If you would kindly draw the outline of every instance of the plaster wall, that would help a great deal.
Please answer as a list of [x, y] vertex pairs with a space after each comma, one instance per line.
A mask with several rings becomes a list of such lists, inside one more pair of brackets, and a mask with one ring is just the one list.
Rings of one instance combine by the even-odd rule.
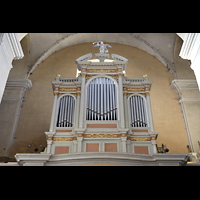
[[[98, 48], [93, 48], [90, 42], [83, 44], [79, 44], [68, 47], [56, 52], [40, 63], [29, 78], [32, 81], [33, 87], [25, 93], [25, 101], [22, 108], [11, 152], [10, 157], [14, 157], [15, 153], [34, 153], [34, 148], [28, 148], [27, 145], [32, 143], [36, 146], [42, 145], [46, 147], [45, 131], [49, 131], [53, 101], [53, 95], [51, 81], [54, 80], [57, 73], [61, 74], [61, 77], [75, 77], [77, 67], [75, 63], [76, 58], [91, 52], [94, 59], [94, 54], [98, 52]], [[151, 101], [155, 132], [159, 132], [158, 139], [158, 146], [165, 143], [170, 150], [170, 153], [188, 153], [187, 149], [188, 141], [183, 117], [181, 107], [178, 101], [179, 97], [177, 91], [170, 86], [171, 82], [174, 78], [167, 68], [158, 59], [142, 50], [128, 45], [109, 43], [113, 47], [109, 50], [109, 54], [114, 53], [126, 57], [129, 61], [126, 72], [127, 77], [141, 77], [145, 74], [147, 74], [150, 81], [153, 81], [150, 99]]]

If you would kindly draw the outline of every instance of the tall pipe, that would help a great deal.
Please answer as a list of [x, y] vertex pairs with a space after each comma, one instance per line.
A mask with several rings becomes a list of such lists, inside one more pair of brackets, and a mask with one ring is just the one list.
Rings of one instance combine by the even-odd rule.
[[135, 119], [134, 115], [135, 115], [134, 111], [134, 107], [133, 96], [130, 98], [131, 108], [130, 112], [132, 117], [131, 118], [131, 124], [133, 128], [134, 126]]
[[98, 78], [98, 109], [97, 110], [98, 120], [100, 120], [100, 97], [101, 99], [100, 92], [100, 81]]
[[71, 120], [71, 127], [73, 127], [74, 117], [74, 112], [75, 104], [75, 100], [72, 96], [72, 107]]
[[93, 120], [94, 112], [94, 98], [93, 87], [94, 89], [93, 79], [91, 82], [91, 120]]
[[107, 113], [107, 95], [106, 88], [107, 82], [107, 78], [105, 78], [104, 82], [105, 80], [104, 85], [104, 117], [105, 121], [106, 119], [107, 115], [106, 117]]
[[95, 102], [94, 107], [94, 119], [97, 120], [97, 85], [96, 80], [98, 79], [94, 79], [94, 88], [95, 86], [94, 98]]
[[112, 92], [111, 79], [110, 81], [110, 85], [109, 83], [110, 89], [110, 111], [111, 117], [110, 115], [111, 119], [112, 121], [113, 119], [113, 106], [112, 102], [113, 104], [112, 99]]
[[135, 100], [136, 104], [136, 108], [137, 122], [137, 127], [139, 127], [139, 115], [138, 104], [138, 100], [136, 95], [135, 98], [136, 102]]
[[134, 113], [134, 127], [137, 127], [137, 121], [136, 108], [135, 96], [132, 96], [133, 101]]
[[[68, 108], [67, 111], [67, 127], [69, 127], [69, 123], [71, 122], [69, 122], [70, 116], [70, 108]], [[71, 98], [69, 98], [68, 105], [72, 105], [71, 104]], [[70, 106], [70, 107], [71, 107], [72, 106]]]
[[139, 96], [137, 96], [138, 100], [138, 104], [139, 118], [139, 127], [142, 127], [142, 121], [141, 108], [140, 101], [141, 97]]
[[141, 111], [142, 119], [142, 127], [145, 127], [144, 117], [143, 104], [143, 98], [140, 98]]
[[101, 120], [103, 120], [103, 78], [100, 78], [101, 84], [100, 82], [101, 94], [101, 110], [100, 108], [101, 112]]
[[115, 120], [115, 92], [114, 87], [115, 87], [113, 82], [111, 83], [112, 89], [112, 97], [113, 103], [112, 101], [113, 105], [113, 120]]
[[69, 117], [70, 115], [69, 120], [69, 126], [67, 127], [72, 127], [72, 116], [73, 102], [73, 97], [71, 96], [69, 96], [71, 100], [70, 107], [70, 112]]
[[64, 96], [64, 98], [63, 96], [64, 100], [65, 104], [64, 102], [65, 107], [64, 112], [64, 127], [66, 127], [66, 122], [67, 118], [66, 120], [67, 116], [66, 117], [68, 103], [67, 100], [68, 102], [68, 96]]
[[62, 97], [62, 99], [60, 111], [60, 127], [62, 127], [62, 121], [63, 123], [62, 119], [63, 113], [64, 102], [62, 101], [64, 101]]
[[107, 115], [109, 121], [110, 119], [110, 104], [109, 91], [109, 79], [107, 79]]

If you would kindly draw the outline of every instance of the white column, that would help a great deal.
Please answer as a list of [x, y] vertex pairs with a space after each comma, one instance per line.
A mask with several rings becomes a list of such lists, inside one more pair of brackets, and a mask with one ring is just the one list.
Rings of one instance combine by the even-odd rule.
[[153, 154], [157, 154], [156, 141], [157, 140], [152, 140], [151, 143], [152, 141]]
[[126, 152], [126, 141], [127, 137], [121, 137], [122, 148], [122, 152]]
[[74, 149], [74, 153], [78, 152], [77, 151], [77, 140], [75, 140], [73, 141], [74, 147], [73, 151]]
[[51, 140], [47, 140], [47, 150], [46, 150], [48, 155], [49, 154], [51, 153], [51, 146], [53, 141]]
[[124, 117], [124, 109], [123, 94], [123, 86], [122, 79], [122, 75], [120, 72], [118, 80], [119, 86], [118, 90], [119, 100], [119, 115], [121, 116], [119, 116], [121, 123], [121, 128], [125, 128]]
[[84, 73], [82, 73], [82, 77], [81, 90], [81, 94], [80, 105], [80, 109], [79, 124], [79, 128], [83, 128], [84, 111], [85, 107], [84, 102], [85, 104], [85, 78], [86, 74]]
[[128, 113], [128, 109], [127, 96], [127, 92], [124, 92], [124, 106], [125, 120], [125, 124], [126, 128], [129, 128], [129, 122]]
[[56, 113], [57, 101], [58, 97], [57, 99], [58, 92], [56, 92], [54, 93], [55, 97], [54, 95], [54, 100], [52, 112], [51, 118], [50, 129], [49, 131], [51, 132], [55, 131], [55, 119], [56, 115], [55, 117]]
[[77, 92], [77, 97], [76, 104], [76, 108], [75, 121], [75, 128], [78, 128], [79, 115], [79, 111], [80, 105], [79, 107], [80, 103], [80, 92]]
[[152, 115], [151, 107], [150, 96], [149, 95], [151, 94], [147, 93], [146, 94], [147, 106], [148, 118], [150, 130], [152, 132], [154, 132], [153, 118]]
[[82, 143], [83, 137], [77, 137], [77, 152], [80, 153], [82, 148]]
[[127, 149], [127, 153], [131, 153], [130, 150], [130, 140], [128, 140], [126, 141]]

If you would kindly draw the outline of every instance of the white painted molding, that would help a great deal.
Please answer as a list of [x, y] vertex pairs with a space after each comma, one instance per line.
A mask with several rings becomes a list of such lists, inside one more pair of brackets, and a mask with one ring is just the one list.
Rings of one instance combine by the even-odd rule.
[[194, 80], [176, 80], [176, 79], [172, 81], [171, 86], [178, 91], [179, 96], [180, 100], [179, 101], [181, 105], [183, 116], [186, 128], [186, 130], [187, 134], [190, 147], [192, 152], [194, 152], [194, 150], [191, 138], [189, 127], [184, 105], [182, 95], [181, 90], [194, 89], [198, 89], [197, 82]]
[[183, 44], [181, 48], [181, 50], [179, 56], [185, 59], [191, 60], [191, 66], [190, 66], [194, 71], [199, 88], [200, 88], [200, 33], [185, 33], [183, 38]]
[[172, 85], [173, 87], [175, 83], [177, 87], [176, 86], [176, 90], [178, 86], [179, 89], [187, 90], [190, 89], [188, 90], [194, 89], [198, 90], [198, 85], [196, 80], [184, 79], [176, 79], [172, 81]]
[[109, 164], [141, 166], [168, 166], [174, 166], [186, 165], [189, 157], [187, 154], [155, 154], [151, 155], [139, 154], [126, 153], [108, 152], [92, 152], [88, 153], [89, 152], [85, 153], [62, 154], [59, 155], [45, 154], [16, 154], [15, 157], [19, 165], [27, 166], [28, 165], [37, 166], [35, 165], [54, 166], [64, 166], [77, 165], [98, 164]]
[[6, 85], [6, 87], [14, 87], [12, 88], [20, 87], [20, 88], [22, 87], [26, 89], [30, 89], [32, 87], [32, 83], [31, 80], [27, 79], [8, 79]]
[[184, 40], [179, 56], [183, 58], [184, 59], [193, 60], [198, 49], [200, 42], [200, 35], [197, 33], [185, 33]]
[[19, 40], [20, 41], [29, 33], [17, 33]]
[[16, 33], [0, 33], [0, 102], [1, 102], [5, 87], [10, 70], [13, 68], [12, 63], [13, 60], [20, 59], [24, 57], [24, 56], [20, 42]]
[[[9, 55], [10, 60], [11, 64], [13, 60], [15, 60], [23, 58], [24, 56], [22, 48], [20, 42], [16, 33], [4, 33], [3, 40], [3, 41], [5, 44], [5, 52], [6, 50], [8, 55]], [[5, 36], [5, 41], [4, 39]]]

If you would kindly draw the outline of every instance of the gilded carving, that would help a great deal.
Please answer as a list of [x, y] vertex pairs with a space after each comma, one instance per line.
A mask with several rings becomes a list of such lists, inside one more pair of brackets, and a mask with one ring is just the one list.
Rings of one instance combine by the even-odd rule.
[[118, 77], [119, 79], [118, 75], [109, 75], [117, 81], [118, 84]]
[[119, 136], [116, 134], [84, 134], [84, 137], [87, 138], [116, 138]]
[[148, 92], [146, 92], [146, 96], [150, 96], [150, 93]]
[[73, 141], [73, 138], [71, 137], [55, 137], [54, 136], [53, 141]]
[[60, 88], [60, 91], [67, 92], [73, 92], [78, 90], [75, 88]]
[[87, 69], [87, 73], [115, 73], [118, 71], [115, 69]]
[[122, 73], [119, 73], [119, 78], [122, 78]]
[[123, 92], [123, 95], [126, 96], [127, 96], [127, 92]]
[[95, 75], [87, 75], [86, 78], [86, 82], [92, 77]]
[[131, 141], [151, 141], [151, 138], [149, 137], [133, 137], [132, 136]]
[[86, 76], [86, 74], [84, 73], [82, 73], [82, 78], [85, 78]]
[[145, 88], [127, 88], [127, 91], [132, 92], [144, 92], [145, 90]]

